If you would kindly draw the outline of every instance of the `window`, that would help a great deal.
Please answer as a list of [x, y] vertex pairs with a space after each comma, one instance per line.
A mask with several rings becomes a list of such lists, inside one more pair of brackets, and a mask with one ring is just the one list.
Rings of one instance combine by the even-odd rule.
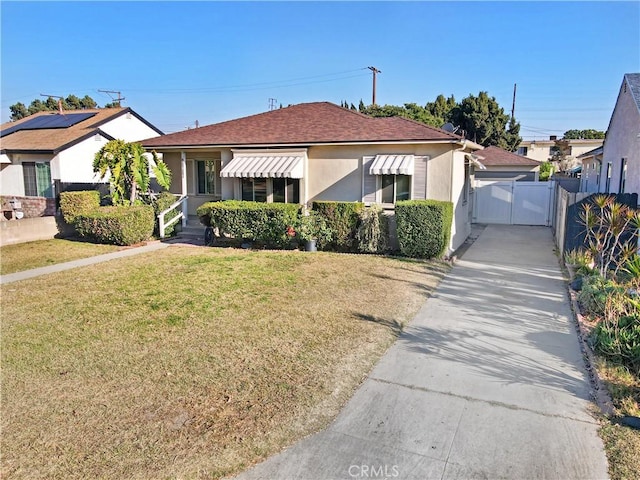
[[274, 203], [299, 203], [299, 179], [283, 178], [272, 178], [273, 194], [272, 199]]
[[526, 156], [528, 153], [528, 147], [524, 147], [524, 146], [518, 148], [517, 153], [519, 155]]
[[216, 162], [213, 160], [196, 160], [197, 168], [197, 176], [198, 194], [211, 195], [218, 194], [216, 187], [216, 181], [218, 177], [216, 170]]
[[613, 163], [609, 162], [607, 163], [606, 178], [605, 189], [605, 193], [610, 193], [611, 174], [612, 168], [612, 164]]
[[381, 203], [393, 203], [404, 200], [409, 200], [410, 198], [411, 177], [408, 175], [381, 175]]
[[267, 178], [241, 178], [242, 196], [242, 200], [246, 201], [267, 202]]
[[54, 197], [50, 168], [50, 163], [46, 162], [25, 162], [22, 164], [25, 192], [25, 196], [37, 196], [50, 198]]
[[625, 192], [626, 180], [627, 164], [627, 160], [626, 158], [622, 158], [621, 169], [620, 180], [619, 189], [619, 193], [623, 193]]
[[249, 201], [276, 203], [299, 203], [300, 199], [300, 179], [284, 178], [241, 178], [242, 200]]

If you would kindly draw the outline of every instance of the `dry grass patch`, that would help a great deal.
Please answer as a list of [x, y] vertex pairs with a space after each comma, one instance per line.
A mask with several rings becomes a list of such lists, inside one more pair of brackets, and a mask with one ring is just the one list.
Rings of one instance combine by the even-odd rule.
[[325, 426], [338, 412], [377, 359], [394, 340], [400, 327], [415, 314], [447, 269], [443, 264], [369, 256], [294, 252], [258, 252], [173, 246], [161, 251], [2, 286], [2, 475], [8, 477], [85, 478], [216, 478], [238, 472], [300, 438]]
[[0, 274], [4, 275], [12, 273], [51, 265], [112, 252], [121, 248], [113, 245], [103, 245], [59, 239], [53, 239], [19, 244], [0, 246]]
[[[609, 464], [609, 473], [612, 480], [629, 480], [638, 478], [638, 465], [640, 465], [640, 431], [618, 424], [614, 417], [613, 424], [607, 421], [600, 430], [600, 435], [604, 442]], [[599, 358], [597, 366], [598, 373], [604, 381], [611, 396], [615, 410], [615, 414], [621, 416], [640, 416], [640, 379], [632, 374], [624, 367], [613, 363], [603, 358]]]

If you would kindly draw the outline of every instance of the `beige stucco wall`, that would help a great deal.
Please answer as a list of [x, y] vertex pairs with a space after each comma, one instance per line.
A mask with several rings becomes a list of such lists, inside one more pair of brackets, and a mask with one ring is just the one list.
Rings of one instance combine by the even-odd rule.
[[633, 99], [629, 90], [623, 83], [611, 119], [603, 151], [603, 165], [600, 180], [600, 191], [604, 192], [606, 183], [606, 166], [608, 162], [612, 162], [612, 170], [610, 188], [610, 193], [619, 193], [622, 159], [627, 158], [627, 167], [625, 193], [640, 193], [640, 114], [638, 107]]
[[[528, 151], [526, 157], [534, 159], [543, 162], [548, 161], [551, 155], [550, 149], [555, 146], [555, 142], [547, 140], [538, 140], [534, 141], [523, 141], [518, 147], [527, 147]], [[596, 148], [602, 145], [603, 141], [595, 139], [593, 140], [570, 140], [569, 144], [571, 147], [571, 153], [570, 157], [574, 159], [580, 155]]]

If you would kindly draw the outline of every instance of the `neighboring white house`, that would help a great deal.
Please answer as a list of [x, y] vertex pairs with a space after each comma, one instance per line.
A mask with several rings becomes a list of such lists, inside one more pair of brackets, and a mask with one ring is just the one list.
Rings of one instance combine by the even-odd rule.
[[624, 74], [622, 83], [610, 121], [605, 140], [602, 155], [602, 166], [599, 177], [599, 184], [598, 191], [606, 193], [640, 193], [640, 73]]
[[100, 181], [93, 171], [92, 165], [95, 153], [110, 140], [119, 139], [131, 142], [162, 135], [162, 132], [131, 109], [122, 107], [118, 108], [78, 110], [59, 112], [41, 112], [17, 121], [3, 124], [0, 128], [0, 194], [5, 196], [54, 198], [58, 193], [56, 185], [63, 190], [71, 184], [91, 188]]
[[578, 156], [578, 158], [582, 163], [581, 178], [580, 191], [584, 192], [595, 193], [599, 192], [600, 178], [600, 174], [602, 165], [603, 153], [603, 148], [602, 146]]
[[360, 201], [367, 204], [376, 203], [392, 209], [397, 200], [424, 199], [451, 201], [455, 207], [450, 249], [455, 250], [469, 235], [472, 210], [470, 190], [476, 159], [473, 153], [482, 147], [457, 135], [400, 117], [375, 118], [326, 102], [317, 102], [295, 105], [259, 114], [145, 140], [141, 144], [163, 154], [164, 161], [173, 172], [170, 192], [188, 196], [187, 213], [194, 215], [198, 206], [210, 200], [230, 199], [307, 204], [316, 200], [345, 201]]

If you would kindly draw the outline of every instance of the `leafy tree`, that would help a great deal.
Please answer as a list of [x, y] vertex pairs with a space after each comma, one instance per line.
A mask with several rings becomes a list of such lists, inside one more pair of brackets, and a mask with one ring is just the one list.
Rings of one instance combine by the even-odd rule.
[[10, 106], [11, 118], [13, 121], [21, 119], [29, 115], [27, 108], [23, 103], [19, 102], [15, 104]]
[[480, 92], [478, 96], [470, 95], [457, 104], [453, 95], [447, 98], [443, 95], [439, 95], [434, 102], [429, 102], [423, 107], [415, 103], [406, 103], [402, 106], [390, 105], [373, 105], [365, 106], [361, 100], [358, 110], [362, 113], [376, 117], [386, 117], [399, 116], [410, 119], [439, 128], [449, 121], [460, 128], [460, 133], [484, 146], [495, 145], [509, 151], [515, 151], [522, 139], [519, 135], [520, 125], [516, 120], [505, 113], [504, 109], [500, 107], [494, 97], [489, 97], [487, 92]]
[[563, 136], [564, 139], [605, 139], [605, 132], [593, 129], [589, 129], [581, 130], [573, 129], [565, 132]]
[[480, 91], [477, 97], [472, 94], [465, 98], [455, 107], [451, 110], [450, 121], [461, 128], [465, 132], [466, 137], [484, 146], [497, 146], [509, 151], [514, 151], [521, 140], [519, 136], [520, 125], [501, 108], [494, 97], [489, 97], [488, 92]]
[[446, 98], [441, 93], [434, 102], [428, 102], [425, 107], [428, 112], [438, 121], [440, 127], [451, 120], [451, 112], [457, 105], [457, 104], [453, 95], [447, 98]]
[[[34, 99], [27, 108], [23, 103], [19, 102], [9, 107], [11, 114], [11, 120], [15, 121], [42, 111], [57, 111], [59, 107], [58, 101], [52, 97], [48, 97], [44, 102], [40, 99]], [[87, 95], [82, 98], [77, 97], [76, 95], [70, 94], [66, 99], [62, 99], [62, 106], [64, 110], [74, 110], [100, 108], [94, 99]], [[104, 106], [104, 108], [118, 107], [117, 102], [113, 102]]]
[[550, 177], [553, 173], [553, 165], [548, 161], [544, 162], [543, 161], [540, 165], [539, 176], [539, 180], [542, 181], [548, 181]]
[[[99, 173], [102, 180], [108, 175], [111, 188], [112, 202], [116, 205], [134, 204], [139, 199], [141, 194], [149, 193], [150, 182], [149, 171], [149, 161], [142, 146], [138, 142], [127, 143], [122, 140], [111, 140], [98, 151], [94, 157], [93, 168], [94, 172]], [[158, 158], [155, 152], [151, 152], [153, 160], [152, 170], [156, 176], [156, 180], [161, 187], [168, 189], [171, 183], [171, 172], [163, 161]]]

